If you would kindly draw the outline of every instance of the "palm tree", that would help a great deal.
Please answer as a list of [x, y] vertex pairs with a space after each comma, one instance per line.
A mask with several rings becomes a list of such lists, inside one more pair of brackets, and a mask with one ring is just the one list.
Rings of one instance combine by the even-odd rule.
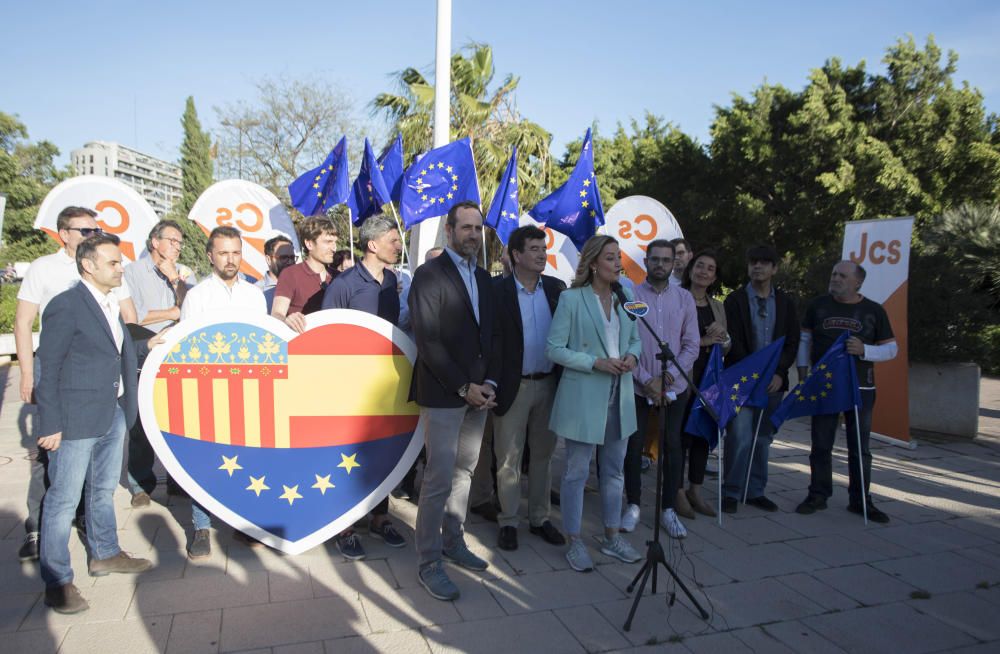
[[[491, 94], [489, 89], [495, 74], [491, 47], [484, 44], [471, 44], [451, 57], [450, 140], [468, 137], [472, 144], [481, 189], [484, 211], [488, 208], [513, 147], [517, 146], [519, 153], [518, 177], [522, 210], [532, 206], [550, 186], [553, 164], [549, 151], [552, 136], [539, 125], [522, 117], [518, 111], [514, 94], [519, 79], [509, 74]], [[395, 74], [400, 94], [381, 93], [372, 102], [373, 113], [382, 115], [403, 137], [406, 161], [411, 161], [415, 155], [432, 148], [434, 88], [419, 70], [408, 68]], [[495, 236], [490, 236], [490, 260], [495, 260], [501, 248]]]

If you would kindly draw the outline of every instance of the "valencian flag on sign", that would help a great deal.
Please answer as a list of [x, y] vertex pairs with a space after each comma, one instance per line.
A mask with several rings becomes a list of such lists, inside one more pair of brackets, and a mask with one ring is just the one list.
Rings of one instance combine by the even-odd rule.
[[[719, 374], [714, 385], [704, 388], [708, 373], [707, 368], [702, 384], [702, 391], [720, 418], [719, 427], [725, 428], [743, 406], [767, 407], [767, 387], [776, 370], [784, 342], [783, 336], [769, 345], [725, 369]], [[711, 446], [716, 445], [718, 432], [715, 424], [702, 407], [697, 418], [693, 409], [685, 430], [689, 433], [701, 436], [709, 441]]]
[[346, 202], [349, 194], [349, 180], [346, 137], [343, 137], [320, 166], [305, 173], [290, 184], [288, 190], [293, 206], [305, 216], [319, 215], [336, 205]]
[[813, 367], [807, 376], [782, 402], [772, 415], [771, 421], [776, 429], [786, 420], [797, 417], [838, 413], [862, 405], [854, 357], [846, 351], [846, 341], [850, 333], [845, 330], [834, 342], [827, 351]]
[[376, 161], [369, 141], [366, 136], [364, 146], [364, 152], [359, 173], [352, 186], [347, 202], [353, 224], [357, 226], [363, 223], [365, 219], [379, 212], [382, 205], [390, 201], [390, 195]]
[[485, 218], [485, 224], [495, 230], [500, 241], [506, 246], [510, 234], [518, 227], [520, 213], [519, 202], [519, 190], [517, 182], [517, 151], [516, 145], [495, 193], [489, 210]]
[[539, 202], [529, 213], [535, 220], [567, 236], [580, 251], [589, 238], [595, 234], [598, 226], [605, 225], [604, 212], [595, 174], [591, 131], [588, 127], [584, 140], [580, 156], [574, 169], [568, 180], [554, 192]]
[[403, 151], [403, 142], [400, 134], [380, 156], [377, 161], [386, 187], [389, 191], [391, 200], [398, 203], [401, 199], [401, 187], [404, 168]]
[[479, 188], [470, 140], [465, 138], [430, 151], [407, 169], [403, 176], [400, 209], [405, 228], [408, 229], [428, 218], [445, 215], [453, 205], [463, 201], [480, 202]]
[[[192, 330], [173, 346], [155, 369], [143, 371], [143, 385], [153, 373], [151, 399], [155, 423], [168, 451], [162, 451], [162, 442], [150, 438], [166, 466], [181, 466], [180, 480], [196, 499], [234, 525], [248, 524], [282, 539], [286, 552], [315, 535], [363, 502], [378, 501], [375, 490], [391, 491], [389, 473], [403, 474], [401, 456], [409, 450], [419, 410], [407, 397], [412, 367], [408, 358], [384, 332], [390, 325], [373, 328], [347, 322], [324, 324], [287, 339], [267, 329], [245, 322], [220, 322]], [[148, 432], [152, 420], [143, 407], [143, 422]], [[323, 538], [306, 543], [315, 546]]]

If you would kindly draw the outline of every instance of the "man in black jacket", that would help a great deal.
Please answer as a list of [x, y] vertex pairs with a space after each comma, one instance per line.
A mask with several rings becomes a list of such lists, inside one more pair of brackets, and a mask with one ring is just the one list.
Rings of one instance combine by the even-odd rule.
[[415, 272], [408, 299], [417, 352], [410, 397], [419, 405], [426, 450], [426, 463], [419, 500], [415, 534], [420, 582], [435, 599], [455, 600], [460, 594], [443, 569], [442, 557], [469, 570], [485, 570], [489, 564], [470, 551], [464, 541], [463, 526], [467, 510], [470, 481], [478, 459], [487, 411], [495, 406], [499, 363], [493, 314], [492, 284], [488, 273], [475, 262], [482, 238], [483, 218], [477, 204], [463, 201], [450, 208], [445, 229], [448, 244], [443, 254], [419, 267]]
[[[735, 513], [746, 484], [746, 475], [750, 476], [745, 502], [768, 512], [778, 511], [777, 505], [765, 495], [769, 449], [773, 436], [773, 428], [769, 419], [788, 387], [788, 369], [795, 361], [799, 339], [799, 327], [793, 298], [771, 284], [780, 262], [776, 252], [770, 245], [755, 245], [746, 252], [749, 282], [729, 295], [724, 302], [728, 329], [733, 343], [724, 361], [727, 367], [766, 347], [783, 336], [785, 340], [777, 369], [768, 386], [768, 408], [740, 411], [729, 425], [725, 445], [725, 463], [722, 507], [724, 512]], [[757, 433], [756, 447], [753, 442], [755, 429]]]
[[494, 450], [497, 461], [497, 490], [500, 503], [498, 544], [501, 549], [514, 550], [518, 548], [517, 531], [521, 491], [520, 477], [523, 452], [526, 440], [531, 452], [529, 467], [529, 530], [554, 546], [565, 544], [565, 539], [549, 520], [551, 480], [550, 462], [558, 438], [547, 426], [557, 383], [557, 370], [545, 354], [546, 340], [559, 295], [566, 285], [559, 279], [541, 274], [546, 265], [546, 235], [535, 226], [524, 226], [511, 233], [508, 244], [513, 270], [511, 275], [499, 279], [495, 286], [496, 313], [501, 337], [501, 367], [497, 404], [494, 410]]

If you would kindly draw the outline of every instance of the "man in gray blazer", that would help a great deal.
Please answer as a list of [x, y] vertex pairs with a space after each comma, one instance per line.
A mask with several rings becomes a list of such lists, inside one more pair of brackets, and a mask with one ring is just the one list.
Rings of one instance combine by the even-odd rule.
[[494, 408], [499, 364], [493, 317], [492, 285], [488, 273], [475, 262], [482, 238], [483, 218], [477, 204], [462, 201], [449, 210], [445, 230], [448, 244], [443, 254], [419, 267], [415, 272], [408, 301], [417, 350], [410, 396], [420, 407], [420, 422], [426, 445], [426, 464], [419, 498], [415, 537], [418, 556], [420, 582], [435, 599], [454, 600], [460, 595], [457, 587], [450, 581], [442, 565], [442, 558], [468, 569], [484, 571], [489, 564], [471, 552], [465, 544], [463, 529], [472, 474], [478, 459], [488, 409]]
[[124, 434], [137, 415], [137, 354], [111, 290], [120, 285], [123, 273], [118, 237], [102, 233], [84, 241], [77, 247], [76, 261], [82, 282], [53, 298], [43, 314], [44, 326], [38, 352], [42, 373], [36, 392], [39, 413], [38, 446], [48, 451], [50, 487], [44, 498], [41, 529], [41, 575], [46, 585], [45, 603], [58, 613], [76, 613], [90, 608], [74, 584], [68, 545], [72, 520], [86, 480], [87, 537], [90, 560], [88, 569], [91, 576], [141, 572], [151, 568], [151, 561], [131, 557], [119, 548], [113, 496], [121, 472]]

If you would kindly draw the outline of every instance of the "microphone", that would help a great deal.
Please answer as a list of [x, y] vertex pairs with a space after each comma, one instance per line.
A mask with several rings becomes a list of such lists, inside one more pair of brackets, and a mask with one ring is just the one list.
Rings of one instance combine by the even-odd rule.
[[629, 301], [624, 293], [621, 283], [616, 281], [611, 283], [610, 287], [613, 292], [631, 320], [634, 321], [638, 318], [644, 317], [648, 313], [649, 307], [645, 302], [637, 301]]

